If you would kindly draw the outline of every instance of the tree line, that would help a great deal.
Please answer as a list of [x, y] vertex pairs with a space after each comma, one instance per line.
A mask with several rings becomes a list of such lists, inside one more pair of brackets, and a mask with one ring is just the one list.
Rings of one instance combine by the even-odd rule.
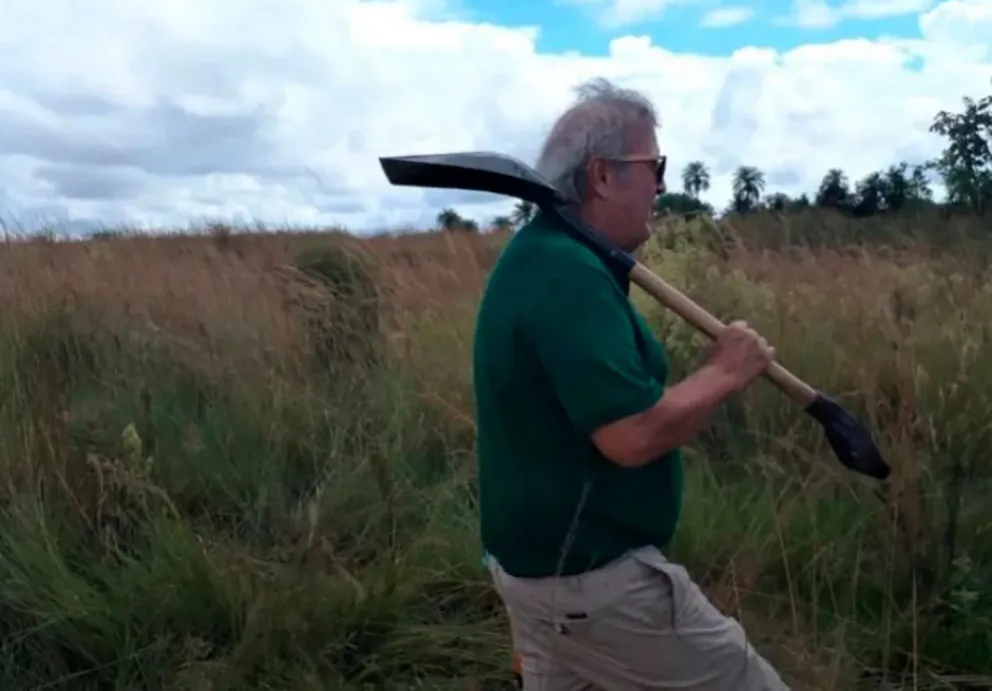
[[[935, 115], [928, 131], [945, 138], [945, 147], [936, 159], [915, 163], [902, 161], [853, 181], [840, 167], [827, 170], [813, 196], [804, 193], [795, 197], [767, 190], [764, 172], [755, 166], [743, 165], [737, 168], [732, 178], [732, 197], [726, 207], [719, 211], [700, 197], [710, 189], [711, 173], [705, 162], [697, 160], [688, 162], [681, 171], [681, 191], [670, 190], [656, 198], [655, 211], [658, 216], [673, 214], [717, 216], [728, 213], [746, 214], [761, 211], [788, 213], [813, 207], [831, 209], [856, 217], [863, 217], [941, 207], [953, 213], [986, 216], [992, 209], [992, 98], [991, 94], [980, 99], [963, 98], [963, 108], [957, 112], [942, 110]], [[529, 220], [536, 210], [533, 204], [519, 201], [511, 215], [493, 218], [490, 225], [497, 230], [518, 227]], [[437, 222], [442, 229], [478, 231], [478, 222], [462, 217], [450, 207], [438, 213]], [[931, 185], [934, 179], [939, 180], [946, 191], [943, 199], [937, 200]]]

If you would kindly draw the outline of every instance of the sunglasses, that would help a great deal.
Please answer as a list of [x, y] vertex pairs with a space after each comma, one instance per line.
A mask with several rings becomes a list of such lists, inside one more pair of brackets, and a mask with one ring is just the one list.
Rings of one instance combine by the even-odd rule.
[[632, 163], [647, 163], [655, 165], [655, 176], [656, 184], [660, 187], [664, 185], [664, 181], [667, 163], [667, 155], [654, 156], [638, 155], [629, 155], [613, 159], [619, 162]]

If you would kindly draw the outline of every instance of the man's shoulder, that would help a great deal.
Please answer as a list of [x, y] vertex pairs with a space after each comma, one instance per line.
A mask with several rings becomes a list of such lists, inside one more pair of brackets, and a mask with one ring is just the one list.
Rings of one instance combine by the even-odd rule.
[[548, 288], [576, 285], [588, 285], [588, 281], [609, 280], [611, 275], [603, 260], [590, 248], [570, 235], [546, 215], [539, 215], [524, 225], [510, 241], [500, 260], [500, 269], [532, 284], [539, 284]]

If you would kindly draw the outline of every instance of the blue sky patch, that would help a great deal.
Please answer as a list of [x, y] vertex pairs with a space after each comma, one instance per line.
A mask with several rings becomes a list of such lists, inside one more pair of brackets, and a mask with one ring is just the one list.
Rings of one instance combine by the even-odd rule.
[[[805, 44], [837, 41], [848, 38], [919, 38], [918, 11], [927, 7], [928, 1], [889, 0], [895, 10], [914, 7], [914, 11], [884, 16], [865, 16], [866, 2], [853, 0], [846, 2], [814, 0], [759, 0], [736, 2], [729, 0], [674, 0], [659, 12], [648, 13], [624, 22], [610, 22], [608, 10], [617, 0], [460, 0], [460, 15], [466, 20], [488, 22], [505, 26], [540, 26], [537, 50], [551, 53], [573, 52], [591, 56], [607, 56], [610, 40], [627, 35], [649, 36], [656, 45], [675, 52], [727, 57], [741, 47], [755, 46], [783, 52]], [[875, 15], [882, 2], [874, 0]]]

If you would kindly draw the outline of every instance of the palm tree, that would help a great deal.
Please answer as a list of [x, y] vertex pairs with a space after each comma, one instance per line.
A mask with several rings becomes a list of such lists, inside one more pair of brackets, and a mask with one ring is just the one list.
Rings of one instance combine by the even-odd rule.
[[531, 202], [525, 201], [520, 201], [515, 207], [511, 217], [513, 221], [517, 226], [521, 226], [527, 223], [533, 218], [536, 213], [537, 209], [536, 205]]
[[754, 209], [762, 195], [765, 187], [764, 175], [759, 169], [753, 166], [741, 166], [735, 171], [733, 182], [733, 207], [739, 212], [743, 213]]
[[700, 192], [707, 191], [710, 187], [710, 174], [703, 161], [690, 161], [683, 170], [682, 175], [683, 188], [686, 194], [695, 199], [698, 199]]

